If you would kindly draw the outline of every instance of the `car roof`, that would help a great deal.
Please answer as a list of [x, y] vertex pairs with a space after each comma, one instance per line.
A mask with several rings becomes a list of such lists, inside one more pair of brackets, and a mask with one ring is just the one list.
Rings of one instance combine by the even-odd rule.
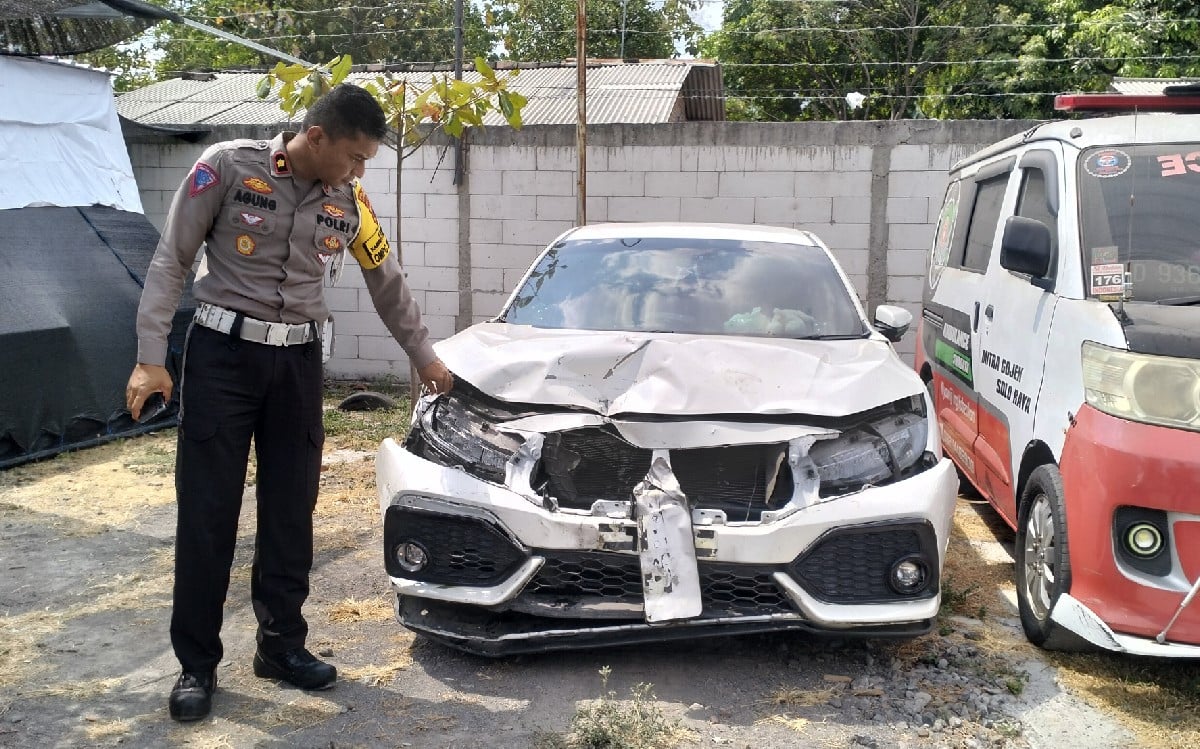
[[1099, 146], [1156, 143], [1194, 143], [1200, 140], [1200, 114], [1150, 112], [1146, 113], [1050, 121], [991, 145], [963, 159], [953, 166], [951, 171], [955, 171], [1022, 145], [1039, 141], [1058, 141], [1072, 148], [1083, 149]]
[[805, 245], [819, 248], [820, 244], [810, 232], [791, 228], [751, 224], [705, 223], [700, 222], [611, 222], [585, 225], [574, 229], [563, 235], [560, 239], [609, 239], [629, 237], [720, 239], [735, 239]]

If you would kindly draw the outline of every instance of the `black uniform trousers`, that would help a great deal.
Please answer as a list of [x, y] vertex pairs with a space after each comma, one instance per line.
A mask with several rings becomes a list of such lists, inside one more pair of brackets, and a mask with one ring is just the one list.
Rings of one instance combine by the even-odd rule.
[[300, 611], [309, 591], [309, 575], [313, 559], [313, 521], [324, 436], [321, 405], [322, 369], [320, 341], [281, 347], [249, 342], [194, 324], [188, 334], [180, 390], [181, 410], [176, 469], [178, 510], [171, 643], [184, 671], [211, 672], [224, 656], [220, 636], [252, 436], [257, 460], [257, 521], [250, 597], [259, 626], [257, 636], [260, 649], [273, 655], [304, 645], [308, 626]]

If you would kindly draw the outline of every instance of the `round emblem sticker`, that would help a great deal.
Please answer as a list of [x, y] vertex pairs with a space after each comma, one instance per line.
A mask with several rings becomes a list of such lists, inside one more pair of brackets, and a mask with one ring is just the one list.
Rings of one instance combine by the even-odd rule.
[[1084, 163], [1084, 167], [1089, 175], [1099, 178], [1110, 178], [1122, 175], [1129, 169], [1131, 162], [1130, 157], [1124, 152], [1118, 149], [1106, 148], [1097, 151], [1089, 155]]

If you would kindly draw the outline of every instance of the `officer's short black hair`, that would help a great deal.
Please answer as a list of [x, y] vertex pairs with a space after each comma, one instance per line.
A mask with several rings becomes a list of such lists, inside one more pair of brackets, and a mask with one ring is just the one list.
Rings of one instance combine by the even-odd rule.
[[319, 126], [334, 140], [363, 134], [376, 141], [382, 141], [388, 133], [386, 118], [381, 106], [371, 94], [361, 87], [351, 84], [342, 83], [334, 87], [308, 109], [302, 123], [302, 129], [306, 130], [313, 126]]

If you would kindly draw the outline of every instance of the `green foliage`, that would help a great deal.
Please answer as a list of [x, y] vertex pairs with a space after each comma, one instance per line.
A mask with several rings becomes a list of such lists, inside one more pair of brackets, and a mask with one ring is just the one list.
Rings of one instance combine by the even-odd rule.
[[[244, 37], [308, 61], [320, 61], [344, 53], [363, 63], [422, 62], [452, 63], [454, 50], [454, 0], [361, 0], [333, 3], [321, 0], [155, 0], [191, 19]], [[269, 67], [276, 59], [201, 31], [175, 24], [161, 24], [155, 28], [156, 45], [164, 52], [157, 69], [165, 76], [179, 71]], [[497, 37], [485, 26], [481, 10], [469, 2], [464, 4], [464, 53], [467, 58], [490, 54]]]
[[153, 82], [155, 78], [151, 64], [148, 59], [146, 46], [137, 43], [133, 43], [106, 48], [75, 56], [74, 61], [109, 71], [114, 76], [113, 83], [115, 92], [121, 92], [139, 88]]
[[[869, 2], [780, 3], [773, 0], [726, 0], [724, 26], [705, 41], [700, 51], [724, 63], [729, 119], [788, 120], [804, 119], [993, 118], [1051, 118], [1054, 92], [1105, 90], [1113, 76], [1172, 77], [1200, 75], [1200, 5], [1186, 0], [1116, 0], [1008, 0], [999, 5], [981, 0], [876, 0]], [[845, 100], [852, 91], [866, 96], [861, 108], [854, 108]]]
[[[501, 77], [482, 57], [476, 57], [475, 69], [483, 77], [477, 83], [454, 79], [446, 74], [434, 75], [429, 87], [419, 89], [385, 71], [363, 86], [381, 103], [389, 124], [400, 136], [401, 158], [406, 157], [439, 128], [456, 137], [461, 136], [466, 127], [481, 125], [484, 115], [493, 110], [499, 110], [510, 126], [518, 130], [522, 125], [522, 112], [527, 102], [526, 97], [508, 88], [510, 79], [519, 73], [514, 70]], [[267, 98], [278, 84], [281, 109], [292, 119], [296, 119], [300, 110], [305, 109], [331, 88], [344, 80], [351, 70], [351, 56], [340, 55], [324, 66], [305, 66], [280, 62], [260, 81], [257, 91], [259, 98]]]
[[[586, 6], [587, 56], [591, 58], [617, 58], [662, 59], [676, 56], [676, 42], [690, 52], [695, 53], [702, 31], [690, 16], [699, 6], [698, 0], [666, 0], [661, 4], [645, 0], [588, 0]], [[577, 4], [575, 0], [485, 0], [487, 23], [501, 29], [505, 58], [526, 61], [555, 61], [576, 57]], [[622, 27], [625, 31], [622, 45]]]

